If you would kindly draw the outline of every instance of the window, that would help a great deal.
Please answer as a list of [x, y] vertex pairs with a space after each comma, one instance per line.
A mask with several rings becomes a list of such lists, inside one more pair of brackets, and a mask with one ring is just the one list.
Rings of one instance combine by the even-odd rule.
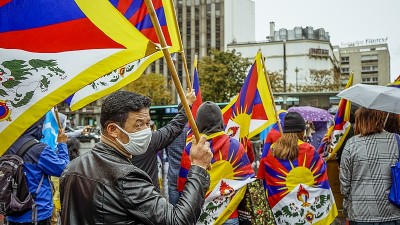
[[377, 61], [378, 59], [378, 55], [376, 54], [372, 55], [362, 55], [361, 57], [361, 61]]
[[344, 73], [349, 73], [349, 68], [341, 68], [341, 72]]
[[280, 40], [287, 40], [287, 30], [283, 28], [279, 30], [279, 36]]
[[341, 61], [344, 62], [349, 62], [349, 57], [341, 57]]
[[294, 33], [295, 39], [302, 39], [302, 31], [301, 27], [295, 27], [294, 29]]
[[362, 69], [362, 71], [369, 71], [370, 70], [370, 66], [363, 66]]

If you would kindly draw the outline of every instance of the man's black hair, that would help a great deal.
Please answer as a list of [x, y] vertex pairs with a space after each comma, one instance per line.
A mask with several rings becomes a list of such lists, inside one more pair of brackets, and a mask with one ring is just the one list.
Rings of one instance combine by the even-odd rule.
[[150, 108], [151, 102], [149, 98], [145, 96], [133, 92], [125, 91], [118, 91], [109, 95], [103, 102], [101, 107], [100, 122], [102, 130], [110, 123], [115, 123], [122, 127], [123, 127], [128, 117], [128, 112], [138, 112], [145, 108]]

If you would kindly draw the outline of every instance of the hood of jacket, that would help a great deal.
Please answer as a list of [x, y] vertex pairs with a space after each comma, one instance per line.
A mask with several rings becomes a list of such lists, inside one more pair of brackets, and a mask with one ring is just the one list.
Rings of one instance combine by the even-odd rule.
[[196, 124], [198, 128], [200, 133], [208, 135], [224, 130], [223, 119], [221, 110], [218, 105], [217, 105], [213, 102], [207, 101], [200, 105], [198, 109], [196, 119]]

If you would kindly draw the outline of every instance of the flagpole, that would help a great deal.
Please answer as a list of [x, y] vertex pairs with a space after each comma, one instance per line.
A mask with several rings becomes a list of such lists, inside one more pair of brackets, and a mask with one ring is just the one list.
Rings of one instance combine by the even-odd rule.
[[[275, 113], [277, 122], [281, 136], [283, 133], [283, 129], [282, 129], [278, 113], [277, 112], [275, 103], [272, 91], [268, 74], [266, 70], [264, 57], [261, 57], [261, 59], [263, 66], [264, 72], [267, 82], [269, 92], [271, 100], [272, 100], [273, 108], [273, 109]], [[259, 51], [262, 55], [261, 50], [259, 50]]]
[[59, 117], [58, 113], [58, 109], [57, 106], [54, 106], [54, 112], [58, 127], [60, 128], [58, 129], [62, 129], [61, 123]]
[[180, 49], [181, 49], [180, 53], [182, 57], [182, 61], [184, 66], [186, 76], [186, 80], [187, 86], [188, 88], [192, 88], [192, 86], [189, 71], [188, 69], [186, 56], [184, 51], [183, 48], [182, 38], [181, 37], [179, 27], [176, 16], [175, 8], [174, 4], [170, 4], [172, 5], [171, 9], [173, 13], [175, 19], [174, 21], [176, 26], [178, 30], [177, 34], [179, 38]]
[[144, 0], [149, 13], [152, 22], [154, 27], [163, 52], [165, 58], [170, 72], [172, 76], [173, 80], [186, 114], [192, 130], [194, 135], [197, 140], [200, 140], [200, 134], [198, 129], [195, 123], [195, 121], [187, 101], [181, 84], [175, 67], [170, 54], [167, 48], [167, 45], [163, 34], [160, 25], [159, 21], [155, 12], [155, 10], [151, 0]]
[[191, 89], [193, 88], [193, 85], [192, 85], [190, 77], [188, 68], [187, 64], [187, 60], [185, 54], [185, 53], [183, 50], [179, 53], [181, 53], [183, 63], [185, 71], [186, 76], [186, 80], [187, 86], [190, 90]]

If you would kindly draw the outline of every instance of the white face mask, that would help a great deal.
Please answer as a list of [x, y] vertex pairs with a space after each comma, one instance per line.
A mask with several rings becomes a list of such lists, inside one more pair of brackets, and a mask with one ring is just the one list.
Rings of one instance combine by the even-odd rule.
[[115, 124], [118, 128], [128, 136], [129, 140], [127, 144], [123, 144], [120, 140], [116, 139], [118, 143], [122, 145], [130, 154], [135, 155], [141, 155], [145, 153], [146, 152], [150, 142], [152, 134], [151, 128], [147, 128], [137, 132], [131, 133], [129, 133], [120, 127], [116, 124]]

